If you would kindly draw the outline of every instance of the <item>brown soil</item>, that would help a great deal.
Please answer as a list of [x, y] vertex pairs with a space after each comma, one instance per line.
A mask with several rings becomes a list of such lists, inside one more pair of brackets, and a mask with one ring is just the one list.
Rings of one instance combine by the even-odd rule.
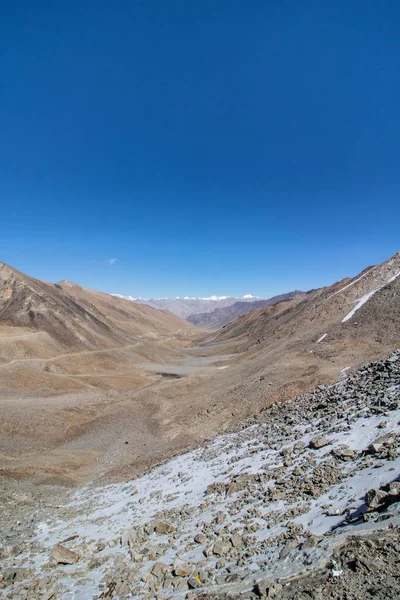
[[214, 334], [206, 333], [169, 313], [69, 284], [54, 285], [34, 280], [4, 265], [0, 270], [0, 470], [3, 475], [40, 481], [52, 478], [77, 482], [90, 478], [123, 479], [185, 448], [198, 445], [211, 436], [234, 427], [246, 417], [260, 411], [277, 400], [284, 400], [337, 379], [342, 369], [384, 356], [400, 344], [400, 277], [387, 284], [362, 306], [350, 320], [341, 322], [360, 297], [384, 284], [400, 270], [400, 253], [392, 259], [355, 277], [240, 317]]

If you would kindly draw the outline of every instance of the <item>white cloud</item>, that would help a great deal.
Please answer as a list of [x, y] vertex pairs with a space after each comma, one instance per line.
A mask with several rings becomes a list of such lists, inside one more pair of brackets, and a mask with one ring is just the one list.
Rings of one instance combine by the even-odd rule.
[[117, 261], [117, 259], [115, 258], [109, 258], [111, 259], [107, 259], [109, 260], [107, 261], [109, 265], [114, 265]]

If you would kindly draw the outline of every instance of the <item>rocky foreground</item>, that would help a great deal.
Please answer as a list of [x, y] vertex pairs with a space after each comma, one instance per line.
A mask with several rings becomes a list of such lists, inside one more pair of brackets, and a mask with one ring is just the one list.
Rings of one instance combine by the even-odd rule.
[[179, 456], [124, 484], [79, 489], [63, 506], [55, 506], [54, 494], [48, 506], [42, 496], [35, 512], [23, 498], [23, 487], [16, 486], [2, 513], [3, 536], [1, 546], [0, 596], [16, 600], [30, 599], [151, 598], [254, 598], [258, 597], [295, 598], [400, 598], [400, 450], [400, 350], [380, 362], [372, 363], [355, 372], [344, 371], [340, 382], [284, 404], [279, 403], [247, 422], [240, 431], [214, 439], [206, 447]]

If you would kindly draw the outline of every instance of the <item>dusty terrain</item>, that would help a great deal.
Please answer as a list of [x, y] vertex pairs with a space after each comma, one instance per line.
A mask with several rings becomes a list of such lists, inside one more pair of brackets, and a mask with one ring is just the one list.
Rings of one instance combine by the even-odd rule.
[[[165, 457], [200, 444], [217, 433], [230, 430], [248, 416], [259, 412], [277, 400], [283, 400], [336, 380], [344, 369], [385, 355], [398, 346], [400, 335], [400, 277], [400, 257], [398, 253], [384, 264], [367, 269], [357, 276], [240, 317], [214, 334], [207, 333], [167, 312], [140, 305], [64, 282], [55, 285], [35, 280], [4, 265], [1, 270], [0, 288], [0, 472], [5, 476], [38, 483], [51, 480], [69, 485], [92, 479], [117, 480], [129, 477]], [[345, 320], [356, 306], [356, 312]]]
[[54, 485], [20, 487], [9, 481], [0, 519], [2, 529], [0, 595], [15, 600], [50, 598], [89, 600], [93, 598], [141, 598], [146, 600], [176, 598], [316, 598], [399, 598], [400, 586], [398, 574], [400, 510], [400, 350], [379, 361], [347, 373], [336, 385], [322, 386], [310, 393], [270, 407], [229, 434], [221, 435], [199, 448], [166, 461], [134, 479], [107, 486], [87, 485], [75, 491], [56, 495]]
[[[1, 545], [0, 594], [11, 600], [117, 598], [251, 598], [279, 596], [283, 598], [365, 597], [398, 598], [400, 587], [394, 573], [400, 557], [399, 535], [399, 352], [391, 354], [400, 341], [400, 253], [385, 262], [348, 279], [242, 316], [212, 334], [168, 313], [68, 283], [52, 284], [35, 280], [5, 265], [0, 265], [0, 457]], [[377, 358], [382, 360], [355, 371], [355, 367]], [[367, 562], [366, 546], [374, 556], [374, 566]], [[369, 545], [349, 535], [366, 535]]]

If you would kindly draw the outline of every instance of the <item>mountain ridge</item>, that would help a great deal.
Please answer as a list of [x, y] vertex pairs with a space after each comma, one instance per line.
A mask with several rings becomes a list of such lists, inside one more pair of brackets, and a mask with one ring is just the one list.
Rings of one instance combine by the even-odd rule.
[[0, 263], [0, 323], [13, 326], [26, 327], [46, 332], [53, 337], [55, 341], [65, 348], [86, 349], [99, 349], [113, 345], [134, 341], [138, 335], [145, 333], [147, 328], [151, 334], [174, 331], [176, 327], [189, 327], [186, 323], [174, 315], [145, 306], [137, 305], [101, 292], [95, 291], [65, 280], [55, 284], [33, 278], [4, 263]]
[[122, 297], [132, 302], [139, 304], [145, 304], [154, 308], [164, 310], [168, 310], [180, 317], [186, 319], [191, 315], [195, 313], [210, 312], [216, 308], [221, 308], [230, 306], [239, 300], [251, 303], [261, 299], [261, 298], [247, 294], [239, 298], [227, 296], [195, 297], [182, 297], [168, 298], [148, 299], [130, 296], [126, 297], [118, 294], [113, 294], [113, 296]]
[[261, 299], [250, 302], [236, 302], [227, 307], [221, 308], [217, 308], [210, 312], [206, 313], [195, 313], [187, 317], [187, 320], [193, 324], [206, 329], [218, 329], [222, 327], [239, 316], [258, 309], [284, 301], [289, 300], [297, 295], [305, 293], [295, 289], [294, 291], [282, 294], [266, 299]]

